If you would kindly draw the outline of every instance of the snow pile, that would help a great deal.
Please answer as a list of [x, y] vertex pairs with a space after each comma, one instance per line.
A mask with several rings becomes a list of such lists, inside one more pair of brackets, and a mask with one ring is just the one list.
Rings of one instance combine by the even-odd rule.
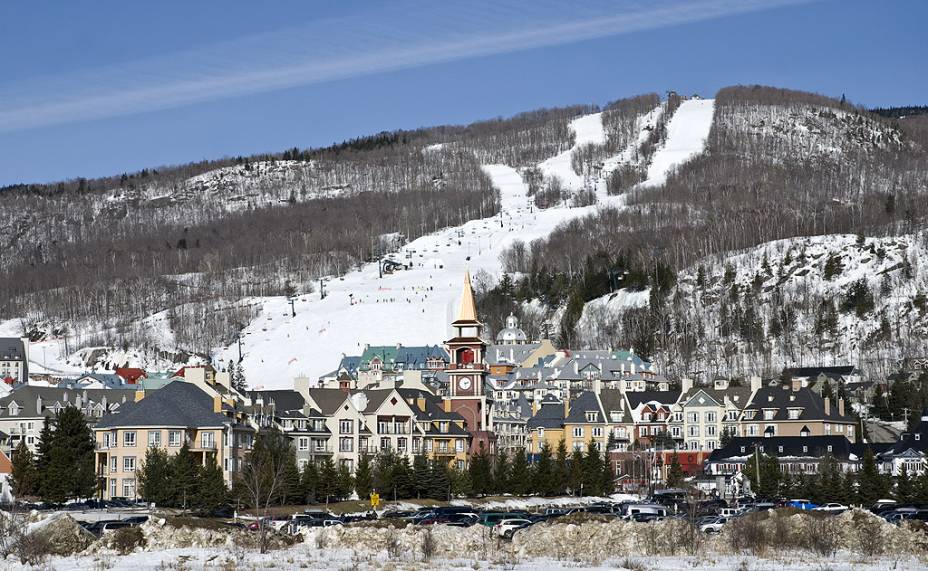
[[638, 496], [626, 494], [614, 494], [608, 497], [599, 497], [593, 496], [575, 497], [571, 496], [563, 497], [547, 497], [515, 498], [500, 500], [481, 501], [465, 500], [452, 500], [451, 504], [457, 506], [474, 506], [486, 510], [527, 510], [532, 511], [547, 507], [573, 507], [579, 505], [588, 505], [600, 502], [612, 502], [635, 501], [640, 500]]
[[[223, 548], [227, 549], [240, 548], [257, 549], [259, 538], [258, 533], [227, 526], [207, 520], [199, 521], [170, 520], [162, 518], [152, 518], [140, 526], [143, 538], [141, 551], [159, 551], [184, 548]], [[89, 549], [87, 553], [108, 553], [119, 552], [114, 533], [102, 538]], [[291, 538], [269, 530], [270, 544], [271, 549], [279, 549], [293, 544]]]
[[28, 524], [25, 531], [26, 535], [39, 539], [46, 546], [45, 551], [51, 555], [68, 555], [82, 551], [92, 544], [94, 540], [94, 536], [82, 528], [70, 515], [63, 513], [54, 513], [42, 519]]

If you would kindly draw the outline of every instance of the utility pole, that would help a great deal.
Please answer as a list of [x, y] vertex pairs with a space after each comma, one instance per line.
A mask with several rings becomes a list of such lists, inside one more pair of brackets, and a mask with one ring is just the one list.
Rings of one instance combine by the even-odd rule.
[[319, 281], [320, 296], [320, 300], [321, 300], [325, 299], [326, 295], [327, 295], [325, 289], [325, 283], [323, 278], [320, 278]]
[[759, 464], [759, 458], [758, 447], [756, 442], [754, 446], [755, 452], [755, 467], [757, 479], [757, 487], [758, 489], [755, 495], [760, 491], [761, 483], [761, 476]]
[[288, 302], [291, 308], [291, 311], [292, 317], [295, 317], [295, 309], [294, 305], [296, 300], [292, 297], [288, 299]]
[[238, 362], [241, 363], [243, 359], [242, 352], [242, 333], [240, 329], [239, 332], [237, 339], [238, 349]]

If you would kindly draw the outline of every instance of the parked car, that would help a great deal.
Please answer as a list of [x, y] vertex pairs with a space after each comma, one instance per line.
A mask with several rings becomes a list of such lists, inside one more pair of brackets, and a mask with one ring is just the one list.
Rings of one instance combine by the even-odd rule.
[[787, 502], [786, 506], [802, 510], [813, 510], [817, 505], [807, 499], [792, 499]]
[[717, 517], [712, 520], [701, 524], [699, 526], [700, 531], [709, 534], [714, 534], [721, 533], [723, 526], [728, 522], [728, 518], [724, 517]]
[[838, 514], [848, 510], [848, 506], [838, 503], [828, 503], [814, 508], [811, 511], [832, 513]]
[[486, 512], [479, 515], [479, 523], [488, 527], [492, 527], [496, 525], [500, 522], [506, 519], [519, 519], [528, 520], [529, 514], [525, 512]]
[[527, 519], [517, 518], [511, 519], [504, 519], [494, 526], [494, 528], [499, 536], [509, 539], [513, 536], [516, 531], [532, 525], [531, 521]]
[[668, 515], [668, 509], [666, 506], [655, 504], [630, 504], [622, 506], [622, 511], [621, 511], [623, 519], [631, 519], [637, 521], [641, 521], [634, 516], [643, 515], [649, 515], [665, 517]]
[[667, 516], [659, 514], [651, 513], [635, 513], [629, 516], [629, 518], [632, 521], [640, 523], [646, 523], [654, 521], [661, 521], [667, 518]]

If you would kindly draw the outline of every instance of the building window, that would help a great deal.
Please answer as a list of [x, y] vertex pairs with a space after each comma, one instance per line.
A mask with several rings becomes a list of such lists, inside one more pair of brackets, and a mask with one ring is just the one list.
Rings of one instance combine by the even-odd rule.
[[201, 434], [201, 447], [205, 449], [211, 449], [215, 448], [215, 437], [214, 433], [210, 432], [205, 432]]
[[349, 434], [353, 433], [353, 420], [341, 420], [339, 423], [339, 430], [340, 434]]
[[602, 437], [603, 433], [603, 431], [602, 427], [592, 427], [592, 433], [593, 437], [598, 438]]
[[716, 413], [711, 411], [705, 413], [705, 422], [708, 423], [715, 423], [716, 421]]
[[148, 431], [148, 447], [161, 447], [161, 431]]
[[777, 410], [773, 409], [765, 409], [763, 412], [763, 416], [764, 420], [773, 420], [775, 417]]
[[380, 443], [380, 449], [383, 451], [390, 450], [391, 446], [390, 438], [386, 437], [382, 437]]
[[652, 419], [652, 414], [649, 412], [642, 414], [642, 421], [645, 422], [650, 422]]
[[397, 441], [397, 448], [398, 452], [403, 453], [407, 452], [407, 439], [405, 438], [398, 438]]
[[687, 422], [692, 423], [698, 423], [699, 421], [699, 416], [698, 412], [689, 412], [691, 413], [687, 413]]
[[827, 448], [827, 452], [831, 453], [833, 448], [832, 445], [828, 445]]
[[123, 433], [124, 443], [124, 447], [136, 447], [136, 431], [127, 431]]
[[168, 439], [168, 445], [171, 447], [177, 447], [181, 446], [181, 432], [176, 430], [171, 430], [168, 434], [169, 438]]
[[693, 437], [698, 437], [699, 435], [699, 426], [691, 425], [692, 426], [688, 426], [688, 436]]
[[134, 472], [136, 464], [135, 462], [136, 458], [133, 456], [127, 456], [123, 458], [123, 472], [127, 473]]
[[673, 426], [672, 428], [671, 426], [671, 433], [672, 437], [677, 438], [681, 437], [681, 427], [677, 426]]
[[455, 444], [455, 448], [456, 452], [463, 452], [464, 450], [464, 440], [462, 439], [456, 439]]
[[349, 437], [343, 437], [339, 439], [339, 452], [353, 452], [353, 438]]
[[109, 482], [110, 482], [110, 497], [115, 497], [117, 496], [118, 486], [117, 479], [113, 478], [111, 478]]
[[305, 437], [299, 437], [298, 440], [298, 450], [301, 451], [308, 451], [309, 449], [309, 438]]
[[584, 428], [582, 427], [574, 427], [573, 432], [573, 437], [576, 438], [583, 438], [584, 434]]
[[586, 421], [589, 422], [595, 422], [597, 421], [598, 413], [594, 411], [592, 412], [587, 412], [586, 415]]
[[123, 496], [127, 498], [135, 498], [135, 479], [123, 479]]
[[713, 425], [711, 425], [706, 427], [706, 436], [712, 437], [716, 436], [717, 427]]
[[[110, 471], [113, 473], [118, 472], [119, 468], [118, 458], [117, 456], [114, 456], [110, 457]], [[113, 493], [115, 494], [115, 490]]]

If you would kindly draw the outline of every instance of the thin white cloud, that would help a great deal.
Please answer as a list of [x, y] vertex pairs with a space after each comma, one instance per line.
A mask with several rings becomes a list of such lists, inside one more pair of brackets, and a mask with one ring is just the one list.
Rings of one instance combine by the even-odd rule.
[[[560, 2], [552, 0], [534, 0], [523, 6], [513, 0], [492, 2], [484, 0], [468, 3], [416, 2], [376, 9], [353, 18], [319, 20], [302, 26], [242, 38], [196, 50], [163, 55], [157, 58], [60, 76], [32, 78], [0, 89], [0, 132], [4, 132], [125, 115], [396, 70], [456, 60], [562, 44], [667, 27], [810, 1], [806, 0], [687, 0]], [[647, 45], [634, 57], [646, 57]]]

